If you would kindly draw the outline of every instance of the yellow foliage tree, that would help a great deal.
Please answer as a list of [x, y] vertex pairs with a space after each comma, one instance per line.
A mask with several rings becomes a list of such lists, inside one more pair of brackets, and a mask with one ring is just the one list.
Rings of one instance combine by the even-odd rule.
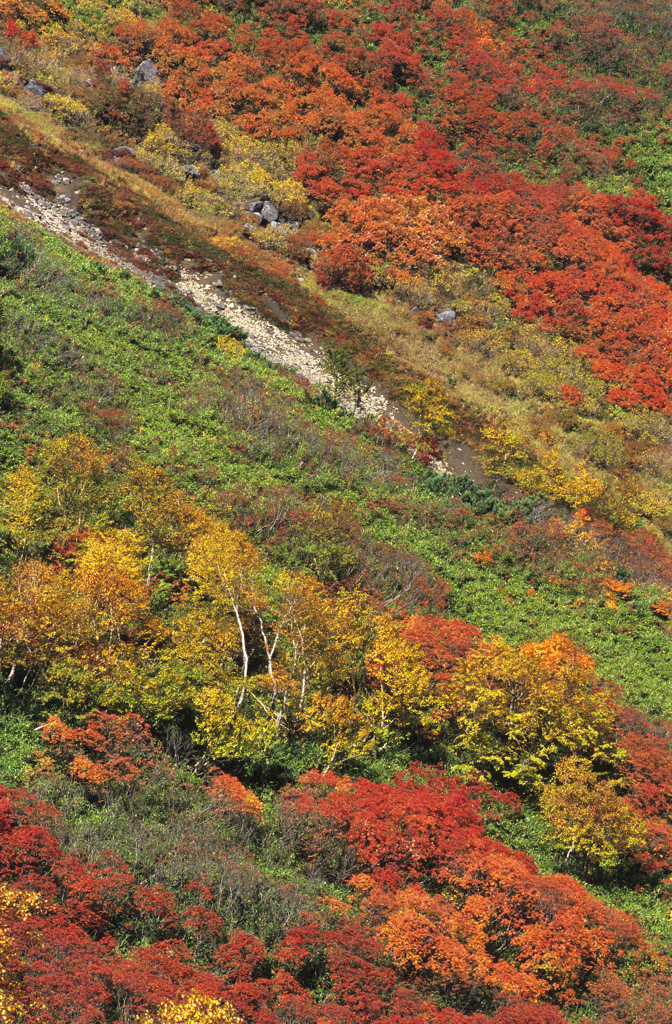
[[264, 605], [262, 578], [266, 570], [266, 563], [261, 553], [247, 538], [244, 534], [218, 522], [196, 538], [190, 546], [187, 558], [187, 564], [191, 576], [198, 585], [200, 596], [212, 600], [218, 612], [222, 614], [233, 614], [238, 629], [243, 678], [248, 679], [250, 654], [245, 623]]
[[147, 540], [149, 551], [147, 578], [149, 582], [156, 546], [162, 547], [170, 551], [184, 551], [198, 531], [206, 527], [208, 518], [189, 502], [164, 471], [157, 467], [148, 464], [138, 463], [127, 473], [122, 490], [124, 506], [133, 514], [136, 531]]
[[486, 471], [509, 476], [514, 475], [517, 468], [529, 461], [529, 453], [526, 449], [523, 441], [516, 432], [507, 427], [483, 427], [482, 434], [481, 450], [483, 454], [483, 464]]
[[453, 417], [453, 413], [448, 404], [448, 395], [446, 389], [439, 379], [430, 377], [421, 383], [407, 386], [405, 390], [407, 395], [406, 403], [409, 409], [416, 417], [416, 422], [422, 438], [445, 436], [446, 432]]
[[600, 779], [592, 770], [588, 760], [573, 756], [558, 762], [552, 781], [543, 788], [540, 799], [540, 812], [545, 821], [549, 824], [554, 845], [566, 852], [566, 861], [573, 855], [581, 856], [590, 864], [605, 868], [614, 868], [621, 858], [644, 847], [646, 823], [635, 814], [627, 801], [616, 792], [617, 781]]
[[15, 545], [22, 551], [30, 544], [42, 538], [49, 518], [45, 506], [45, 490], [44, 485], [35, 469], [29, 466], [22, 466], [7, 475], [4, 491], [2, 516], [4, 527], [9, 533]]
[[434, 724], [445, 712], [446, 698], [435, 690], [430, 673], [424, 667], [422, 651], [401, 638], [399, 624], [386, 614], [375, 619], [375, 638], [368, 649], [365, 663], [368, 676], [368, 685], [360, 700], [360, 711], [380, 745], [388, 742], [393, 733], [399, 732], [408, 734]]
[[0, 659], [11, 680], [19, 667], [29, 671], [42, 668], [52, 661], [74, 653], [79, 647], [94, 639], [91, 631], [86, 629], [87, 602], [78, 598], [73, 590], [69, 574], [58, 572], [56, 568], [36, 560], [27, 560], [14, 567], [8, 578], [0, 583]]
[[222, 162], [217, 171], [211, 176], [219, 193], [229, 200], [231, 213], [251, 201], [267, 197], [284, 212], [296, 217], [303, 217], [308, 207], [308, 197], [302, 185], [291, 176], [300, 146], [291, 140], [274, 141], [249, 137], [226, 120], [219, 119], [214, 122], [222, 144]]
[[134, 1017], [134, 1024], [244, 1024], [243, 1020], [237, 1013], [230, 1003], [218, 999], [193, 989], [181, 1002], [166, 1001], [161, 1003], [154, 1014], [147, 1013]]
[[537, 794], [559, 758], [572, 754], [580, 754], [614, 765], [620, 756], [613, 739], [614, 708], [607, 692], [598, 688], [593, 662], [565, 636], [553, 634], [548, 639], [514, 648], [498, 637], [481, 641], [456, 666], [450, 679], [449, 696], [455, 709], [454, 719], [458, 746], [464, 750], [469, 760], [489, 775], [509, 779]]
[[149, 606], [149, 596], [143, 578], [141, 557], [142, 541], [129, 529], [103, 531], [88, 537], [76, 561], [73, 580], [79, 592], [88, 598], [93, 614], [93, 628], [97, 639], [104, 634], [119, 639], [122, 626], [140, 618], [147, 613]]
[[278, 724], [266, 701], [266, 682], [262, 676], [260, 684], [257, 677], [249, 677], [245, 688], [242, 702], [234, 689], [223, 684], [203, 687], [194, 694], [193, 701], [197, 717], [195, 736], [207, 749], [212, 756], [219, 758], [234, 758], [262, 752], [270, 747], [279, 737]]
[[81, 526], [87, 514], [102, 509], [107, 496], [101, 486], [109, 470], [109, 460], [90, 439], [82, 435], [68, 435], [45, 440], [41, 452], [41, 472], [59, 517], [59, 526], [72, 528]]

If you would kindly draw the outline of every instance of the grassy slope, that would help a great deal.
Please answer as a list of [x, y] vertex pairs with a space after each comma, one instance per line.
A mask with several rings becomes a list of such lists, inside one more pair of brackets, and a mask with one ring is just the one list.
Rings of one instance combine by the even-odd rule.
[[[656, 713], [672, 713], [672, 698], [666, 681], [672, 673], [667, 628], [649, 608], [659, 589], [637, 588], [634, 598], [611, 610], [605, 603], [602, 578], [616, 569], [612, 556], [587, 538], [574, 541], [557, 526], [557, 537], [532, 522], [514, 529], [505, 507], [500, 503], [501, 516], [475, 513], [451, 497], [422, 487], [420, 466], [368, 439], [353, 421], [307, 402], [303, 388], [289, 375], [272, 370], [259, 359], [245, 354], [237, 365], [216, 348], [217, 335], [228, 332], [226, 320], [201, 316], [167, 301], [143, 282], [72, 251], [61, 239], [39, 233], [40, 258], [18, 283], [4, 282], [2, 293], [5, 337], [18, 358], [12, 408], [2, 416], [0, 451], [5, 472], [24, 462], [26, 449], [50, 434], [80, 431], [170, 469], [177, 482], [216, 512], [243, 505], [239, 492], [269, 496], [278, 488], [309, 503], [327, 497], [349, 502], [371, 550], [359, 557], [375, 561], [377, 541], [422, 558], [429, 572], [450, 584], [449, 612], [515, 642], [543, 637], [554, 630], [565, 631], [593, 654], [601, 674], [623, 686], [629, 699]], [[268, 545], [281, 558], [295, 558], [294, 553], [266, 534]], [[494, 560], [478, 563], [472, 556], [486, 547]]]
[[[622, 685], [628, 700], [652, 712], [672, 715], [670, 630], [649, 607], [666, 590], [667, 578], [637, 584], [632, 599], [609, 608], [601, 582], [619, 568], [613, 546], [589, 537], [574, 539], [563, 530], [529, 518], [525, 506], [515, 527], [515, 514], [476, 492], [463, 504], [455, 494], [433, 494], [421, 469], [401, 453], [370, 438], [351, 420], [308, 401], [299, 383], [247, 354], [233, 364], [215, 345], [217, 334], [229, 331], [224, 320], [197, 317], [189, 308], [168, 303], [143, 283], [75, 253], [57, 239], [35, 232], [40, 258], [19, 282], [1, 282], [4, 342], [16, 353], [12, 407], [0, 413], [0, 455], [3, 473], [25, 462], [26, 450], [48, 435], [80, 430], [120, 452], [120, 466], [128, 449], [165, 468], [207, 508], [245, 524], [279, 562], [314, 561], [320, 539], [300, 550], [264, 529], [264, 514], [275, 495], [306, 506], [341, 499], [363, 528], [358, 556], [371, 574], [383, 543], [423, 559], [429, 572], [450, 584], [447, 612], [518, 643], [563, 630], [593, 654], [600, 674]], [[500, 336], [507, 310], [458, 266], [447, 292], [462, 289], [465, 308], [483, 302], [459, 337], [421, 327], [392, 297], [356, 300], [342, 293], [319, 298], [291, 282], [287, 266], [237, 239], [227, 249], [208, 240], [220, 226], [169, 203], [165, 196], [128, 174], [67, 142], [70, 134], [4, 100], [5, 118], [0, 121], [1, 151], [21, 166], [13, 174], [49, 191], [46, 179], [54, 164], [95, 180], [140, 208], [148, 243], [164, 249], [167, 263], [198, 252], [208, 266], [224, 271], [225, 282], [241, 299], [256, 302], [262, 287], [290, 313], [292, 327], [318, 329], [326, 340], [345, 341], [388, 383], [399, 388], [414, 372], [457, 373], [463, 428], [473, 432], [487, 415], [514, 419], [523, 433], [533, 434], [535, 419], [551, 416], [553, 432], [578, 459], [583, 439], [607, 416], [599, 404], [594, 417], [564, 431], [542, 389], [531, 395], [525, 375], [514, 375], [516, 394], [501, 385]], [[599, 889], [601, 897], [640, 914], [651, 930], [669, 935], [669, 916], [653, 894], [612, 886]], [[544, 869], [556, 867], [539, 842], [538, 823], [532, 816], [505, 840], [533, 852]], [[646, 447], [637, 443], [645, 429], [664, 440], [667, 426], [662, 420], [638, 426], [624, 414], [633, 465]], [[14, 778], [28, 752], [29, 717], [16, 732]], [[98, 221], [113, 238], [124, 209], [98, 209]], [[32, 146], [25, 131], [52, 133], [51, 146]], [[486, 548], [493, 561], [473, 560]]]

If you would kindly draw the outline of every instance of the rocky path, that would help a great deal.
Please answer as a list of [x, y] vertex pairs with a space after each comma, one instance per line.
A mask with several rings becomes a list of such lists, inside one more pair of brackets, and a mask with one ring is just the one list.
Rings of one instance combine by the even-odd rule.
[[[222, 279], [217, 274], [199, 273], [193, 260], [186, 260], [179, 268], [179, 280], [171, 281], [152, 271], [139, 269], [135, 264], [112, 252], [99, 229], [88, 223], [78, 210], [78, 195], [82, 182], [54, 169], [52, 181], [56, 194], [53, 202], [40, 196], [25, 182], [16, 189], [0, 187], [0, 201], [20, 215], [97, 257], [142, 277], [155, 287], [171, 292], [175, 291], [189, 298], [205, 312], [219, 314], [248, 333], [247, 346], [273, 363], [291, 368], [312, 384], [328, 384], [331, 380], [324, 367], [324, 350], [316, 336], [285, 330], [271, 322], [255, 307], [244, 305], [222, 290]], [[481, 467], [475, 450], [464, 442], [445, 445], [443, 461], [434, 465], [437, 472], [466, 474], [478, 484], [487, 484], [488, 480]], [[343, 407], [355, 416], [377, 418], [384, 415], [403, 424], [406, 420], [402, 407], [394, 404], [379, 387], [374, 385], [363, 398], [358, 408], [353, 402], [343, 401]]]

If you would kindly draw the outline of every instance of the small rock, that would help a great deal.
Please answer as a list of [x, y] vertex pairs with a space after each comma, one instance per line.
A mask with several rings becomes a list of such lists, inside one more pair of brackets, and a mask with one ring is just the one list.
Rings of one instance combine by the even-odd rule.
[[454, 310], [449, 307], [436, 315], [435, 319], [440, 322], [451, 322], [455, 320], [456, 314]]
[[247, 210], [251, 213], [260, 213], [264, 203], [263, 201], [255, 201], [248, 204]]
[[122, 145], [114, 148], [113, 153], [118, 156], [128, 156], [135, 157], [136, 153], [135, 149], [129, 146]]
[[71, 183], [71, 179], [68, 177], [63, 177], [62, 182], [66, 185]]
[[24, 91], [28, 91], [42, 98], [45, 94], [45, 87], [33, 79], [30, 79], [27, 84], [23, 87]]
[[275, 205], [268, 201], [265, 201], [262, 205], [260, 210], [262, 221], [270, 222], [278, 220], [279, 211]]
[[11, 57], [8, 51], [2, 47], [0, 47], [0, 67], [8, 67], [11, 63]]
[[158, 77], [158, 70], [154, 62], [150, 59], [146, 59], [139, 64], [135, 70], [132, 81], [135, 86], [154, 82]]
[[410, 313], [414, 313], [418, 311], [420, 307], [414, 306], [410, 308]]
[[189, 177], [193, 179], [197, 179], [200, 178], [200, 173], [196, 167], [192, 165], [186, 165], [183, 169], [186, 177]]

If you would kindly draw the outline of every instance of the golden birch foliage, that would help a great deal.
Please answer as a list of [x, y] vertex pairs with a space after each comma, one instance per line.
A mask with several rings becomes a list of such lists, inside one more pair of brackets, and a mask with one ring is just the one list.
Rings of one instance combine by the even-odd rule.
[[485, 427], [482, 432], [481, 450], [483, 454], [483, 466], [486, 472], [499, 473], [505, 475], [514, 475], [515, 467], [529, 461], [529, 453], [526, 449], [523, 441], [518, 434], [509, 428]]
[[27, 545], [42, 539], [44, 529], [48, 521], [47, 511], [45, 507], [45, 488], [35, 468], [25, 465], [7, 475], [4, 489], [2, 517], [3, 524], [16, 546], [22, 549]]
[[618, 761], [619, 755], [612, 738], [614, 710], [607, 691], [598, 689], [593, 662], [562, 635], [553, 633], [548, 639], [514, 648], [498, 637], [481, 641], [456, 666], [451, 677], [449, 697], [456, 712], [457, 742], [470, 760], [486, 773], [512, 780], [533, 792], [538, 792], [558, 759], [564, 755], [576, 753], [612, 764]]
[[198, 595], [213, 600], [219, 613], [231, 612], [237, 624], [244, 678], [248, 677], [250, 656], [244, 622], [264, 604], [262, 578], [267, 565], [262, 554], [241, 531], [235, 530], [222, 523], [216, 523], [195, 539], [190, 546], [187, 557], [187, 565], [191, 576], [198, 586]]
[[219, 119], [214, 122], [221, 141], [223, 154], [220, 166], [211, 176], [219, 193], [229, 200], [230, 211], [234, 212], [251, 201], [266, 197], [282, 210], [294, 216], [302, 217], [308, 208], [308, 197], [302, 185], [291, 176], [300, 146], [291, 140], [263, 140], [246, 135], [226, 120]]
[[182, 180], [184, 176], [184, 165], [193, 163], [194, 157], [194, 152], [191, 146], [183, 140], [166, 124], [161, 122], [148, 134], [140, 145], [136, 147], [136, 158], [148, 164], [167, 176]]
[[320, 741], [320, 745], [327, 756], [328, 768], [349, 758], [360, 758], [370, 753], [376, 744], [376, 736], [371, 727], [369, 717], [357, 709], [354, 697], [343, 694], [333, 694], [317, 690], [313, 693], [301, 716], [301, 728], [306, 735]]
[[331, 613], [327, 622], [320, 659], [316, 667], [316, 677], [321, 688], [354, 695], [358, 694], [366, 680], [365, 656], [375, 637], [375, 616], [367, 596], [359, 591], [348, 592], [342, 590], [331, 600]]
[[424, 666], [422, 651], [401, 638], [399, 624], [388, 615], [381, 615], [375, 621], [375, 638], [368, 649], [365, 663], [368, 676], [367, 690], [360, 702], [360, 710], [379, 742], [385, 742], [394, 730], [408, 733], [431, 724], [444, 708], [437, 706], [447, 700], [435, 692], [431, 676]]
[[166, 473], [158, 467], [146, 464], [138, 464], [127, 474], [122, 491], [124, 506], [132, 512], [136, 532], [146, 539], [150, 552], [150, 563], [156, 545], [172, 551], [184, 551], [195, 535], [208, 524], [206, 516], [185, 499], [184, 495], [172, 482]]
[[27, 560], [15, 566], [7, 579], [0, 582], [0, 658], [4, 666], [22, 665], [27, 668], [43, 665], [76, 650], [94, 638], [86, 628], [87, 604], [74, 593], [69, 575], [37, 560]]
[[[196, 712], [196, 728], [194, 734], [197, 741], [205, 746], [211, 756], [224, 759], [242, 757], [268, 749], [279, 739], [278, 725], [273, 717], [264, 706], [265, 701], [258, 703], [255, 699], [255, 677], [248, 680], [244, 692], [239, 696], [235, 688], [224, 685], [205, 686], [194, 694], [193, 701]], [[262, 683], [261, 690], [266, 690]]]
[[141, 554], [143, 543], [130, 529], [114, 529], [88, 537], [76, 561], [73, 579], [78, 590], [89, 599], [94, 615], [94, 628], [98, 638], [103, 633], [119, 636], [122, 626], [145, 615], [149, 608], [149, 597], [143, 577]]
[[616, 792], [617, 782], [613, 780], [602, 780], [592, 770], [588, 760], [573, 756], [558, 762], [552, 781], [544, 787], [540, 797], [540, 814], [549, 825], [554, 846], [566, 852], [566, 860], [573, 854], [581, 856], [589, 863], [604, 868], [614, 868], [621, 858], [644, 847], [646, 824], [634, 812], [626, 800]]
[[560, 466], [557, 452], [550, 450], [541, 454], [537, 465], [514, 472], [515, 479], [527, 490], [540, 492], [552, 500], [561, 501], [574, 510], [591, 504], [599, 498], [606, 490], [603, 482], [590, 473], [586, 459], [582, 462], [578, 472], [567, 473]]
[[243, 1019], [239, 1016], [231, 1004], [195, 990], [179, 1002], [167, 1001], [161, 1003], [154, 1014], [147, 1013], [134, 1017], [134, 1024], [244, 1024]]
[[45, 910], [45, 899], [40, 894], [26, 890], [20, 890], [3, 883], [0, 887], [0, 914], [2, 918], [25, 921], [33, 914]]
[[67, 435], [46, 440], [42, 446], [40, 470], [61, 525], [73, 527], [81, 526], [87, 514], [103, 508], [107, 495], [101, 486], [109, 470], [109, 460], [91, 440], [81, 435]]
[[[26, 1019], [26, 1007], [20, 996], [20, 981], [16, 969], [17, 962], [15, 956], [13, 938], [0, 927], [0, 1024], [19, 1024]], [[6, 921], [25, 921], [34, 913], [44, 913], [46, 905], [44, 898], [37, 893], [21, 890], [2, 884], [0, 888], [0, 917]], [[33, 1003], [31, 1009], [36, 1009]]]
[[[306, 699], [311, 682], [320, 669], [327, 674], [329, 662], [336, 669], [336, 655], [330, 655], [329, 636], [334, 623], [333, 601], [326, 589], [318, 580], [304, 573], [281, 570], [274, 581], [275, 589], [279, 592], [278, 619], [282, 622], [281, 655], [287, 670], [299, 686], [298, 704], [301, 709]], [[341, 643], [338, 647], [341, 653]]]
[[453, 413], [448, 404], [448, 394], [442, 382], [435, 378], [428, 378], [420, 384], [408, 385], [405, 390], [407, 395], [406, 403], [411, 412], [417, 417], [417, 425], [423, 438], [445, 436], [446, 432], [453, 417]]

